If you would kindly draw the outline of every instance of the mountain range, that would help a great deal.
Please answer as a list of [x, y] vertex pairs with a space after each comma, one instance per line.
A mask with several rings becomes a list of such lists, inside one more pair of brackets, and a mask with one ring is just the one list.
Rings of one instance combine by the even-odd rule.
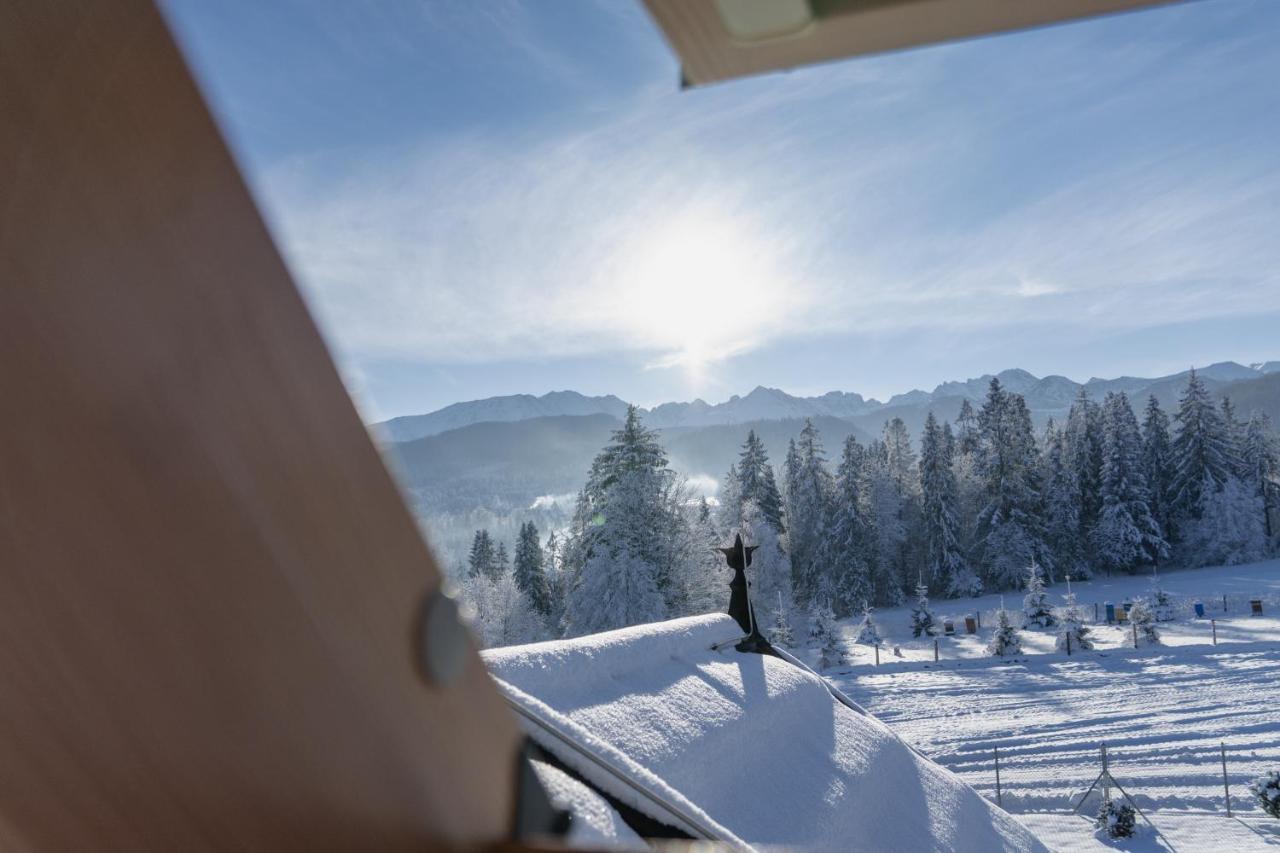
[[[740, 424], [761, 421], [827, 417], [860, 421], [870, 415], [874, 422], [900, 415], [911, 427], [923, 422], [924, 411], [935, 406], [939, 417], [948, 417], [944, 412], [959, 408], [960, 400], [981, 401], [993, 376], [988, 374], [968, 380], [943, 382], [932, 391], [912, 390], [881, 402], [856, 393], [836, 391], [813, 397], [797, 397], [780, 390], [759, 386], [745, 396], [736, 396], [716, 405], [697, 399], [691, 402], [668, 402], [643, 411], [645, 423], [654, 429], [666, 429]], [[622, 418], [628, 404], [614, 395], [586, 396], [573, 391], [558, 391], [539, 396], [521, 394], [457, 403], [427, 414], [399, 417], [374, 425], [375, 431], [390, 442], [406, 442], [483, 422], [515, 422], [545, 417], [600, 415]], [[1154, 394], [1164, 405], [1173, 401], [1186, 380], [1187, 372], [1156, 378], [1121, 377], [1113, 379], [1092, 378], [1082, 384], [1056, 374], [1040, 378], [1022, 369], [1007, 369], [995, 375], [1008, 390], [1022, 394], [1038, 419], [1063, 416], [1082, 386], [1097, 400], [1110, 391], [1124, 391], [1134, 398]], [[1280, 372], [1280, 360], [1246, 366], [1228, 360], [1197, 370], [1213, 392], [1235, 383], [1260, 379]]]
[[[463, 559], [475, 528], [486, 527], [503, 541], [513, 541], [518, 524], [534, 519], [543, 531], [562, 526], [592, 461], [624, 417], [627, 404], [616, 396], [586, 396], [570, 390], [539, 396], [515, 395], [455, 404], [429, 414], [398, 418], [372, 427], [415, 512], [430, 530], [433, 546], [450, 565]], [[782, 463], [789, 440], [798, 434], [806, 418], [813, 420], [833, 462], [848, 434], [866, 442], [879, 434], [886, 420], [900, 416], [918, 441], [924, 419], [931, 410], [940, 419], [954, 421], [964, 400], [980, 405], [992, 377], [988, 375], [964, 381], [944, 382], [930, 392], [914, 390], [882, 402], [842, 391], [804, 398], [764, 387], [715, 405], [700, 401], [662, 404], [644, 412], [645, 423], [656, 429], [674, 468], [687, 475], [696, 490], [711, 495], [718, 479], [736, 459], [748, 430], [756, 430], [775, 465]], [[1152, 393], [1171, 415], [1186, 381], [1186, 372], [1157, 378], [1119, 377], [1078, 383], [1061, 376], [1039, 377], [1013, 368], [996, 375], [1006, 387], [1024, 396], [1038, 426], [1051, 417], [1063, 419], [1082, 385], [1095, 400], [1109, 391], [1126, 391], [1138, 412]], [[1241, 417], [1261, 409], [1280, 425], [1280, 361], [1247, 366], [1227, 361], [1197, 370], [1214, 396], [1230, 395]]]

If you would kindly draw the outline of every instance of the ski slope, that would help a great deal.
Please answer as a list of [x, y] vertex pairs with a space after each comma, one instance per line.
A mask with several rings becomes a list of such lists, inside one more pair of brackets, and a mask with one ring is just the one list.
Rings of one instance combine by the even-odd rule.
[[[1163, 832], [1120, 846], [1132, 850], [1271, 849], [1280, 842], [1280, 823], [1264, 816], [1247, 793], [1247, 782], [1265, 770], [1280, 767], [1280, 618], [1280, 607], [1270, 604], [1280, 592], [1280, 560], [1246, 566], [1169, 573], [1161, 581], [1188, 605], [1178, 621], [1159, 625], [1167, 645], [1134, 650], [1124, 629], [1097, 627], [1100, 650], [1069, 656], [1053, 652], [1053, 630], [1022, 632], [1026, 654], [1010, 660], [992, 659], [982, 652], [990, 631], [939, 641], [941, 662], [933, 663], [933, 641], [909, 641], [909, 607], [876, 614], [886, 642], [878, 668], [865, 646], [854, 650], [854, 665], [827, 672], [836, 685], [923, 752], [995, 801], [994, 752], [1000, 750], [1001, 803], [1020, 816], [1054, 849], [1103, 849], [1080, 818], [1067, 815], [1099, 773], [1099, 743], [1107, 743], [1113, 775]], [[1147, 590], [1148, 578], [1120, 578], [1073, 586], [1081, 601], [1118, 600]], [[1189, 602], [1197, 597], [1217, 605], [1218, 646], [1213, 646], [1208, 621], [1189, 618]], [[1225, 818], [1221, 746], [1225, 745], [1234, 820]], [[1263, 617], [1247, 616], [1251, 596], [1265, 600]], [[1021, 606], [1021, 596], [1006, 596], [1010, 609]], [[893, 644], [902, 646], [903, 658], [892, 656]], [[999, 598], [990, 596], [976, 603], [983, 607]], [[1222, 613], [1222, 594], [1228, 595], [1228, 611]], [[944, 602], [936, 611], [964, 603]]]

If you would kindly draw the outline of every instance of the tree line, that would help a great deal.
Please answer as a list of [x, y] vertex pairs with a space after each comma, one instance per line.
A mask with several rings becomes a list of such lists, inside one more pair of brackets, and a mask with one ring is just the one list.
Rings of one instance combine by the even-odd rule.
[[495, 645], [582, 634], [725, 608], [728, 575], [717, 547], [739, 534], [757, 548], [751, 569], [753, 600], [761, 623], [788, 637], [802, 612], [847, 616], [869, 605], [899, 606], [913, 590], [951, 598], [1016, 588], [1035, 564], [1051, 583], [1065, 576], [1081, 580], [1099, 572], [1137, 572], [1168, 563], [1190, 566], [1242, 563], [1276, 552], [1280, 511], [1280, 453], [1272, 426], [1263, 413], [1241, 420], [1227, 397], [1217, 406], [1193, 369], [1171, 418], [1151, 396], [1138, 417], [1123, 391], [1094, 402], [1082, 388], [1062, 423], [1051, 420], [1037, 435], [1025, 400], [993, 379], [980, 407], [965, 400], [953, 425], [928, 414], [917, 446], [901, 418], [887, 420], [879, 437], [865, 444], [850, 435], [831, 460], [816, 427], [807, 420], [776, 472], [762, 441], [751, 430], [712, 503], [694, 496], [634, 407], [591, 466], [568, 529], [542, 542], [532, 521], [522, 526], [509, 566], [505, 546], [477, 530], [466, 569], [465, 595], [475, 608], [482, 643]]

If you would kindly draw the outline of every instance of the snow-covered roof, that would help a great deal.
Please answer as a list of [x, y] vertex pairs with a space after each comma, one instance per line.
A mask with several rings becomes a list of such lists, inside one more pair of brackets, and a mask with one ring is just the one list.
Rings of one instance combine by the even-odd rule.
[[595, 787], [662, 822], [739, 844], [866, 850], [1044, 850], [1033, 835], [950, 773], [913, 751], [880, 722], [834, 700], [820, 677], [780, 658], [710, 648], [741, 633], [733, 618], [720, 614], [679, 619], [578, 638], [486, 651], [484, 660], [503, 691], [525, 718], [526, 730], [540, 746]]

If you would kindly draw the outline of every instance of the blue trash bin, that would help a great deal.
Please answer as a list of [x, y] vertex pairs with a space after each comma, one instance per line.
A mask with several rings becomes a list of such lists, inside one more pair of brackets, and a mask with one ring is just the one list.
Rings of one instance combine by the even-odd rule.
[[1205, 607], [1203, 602], [1197, 601], [1194, 604], [1194, 610], [1196, 618], [1204, 618], [1205, 614]]
[[1115, 605], [1110, 602], [1106, 602], [1105, 607], [1106, 623], [1114, 623], [1116, 618]]

